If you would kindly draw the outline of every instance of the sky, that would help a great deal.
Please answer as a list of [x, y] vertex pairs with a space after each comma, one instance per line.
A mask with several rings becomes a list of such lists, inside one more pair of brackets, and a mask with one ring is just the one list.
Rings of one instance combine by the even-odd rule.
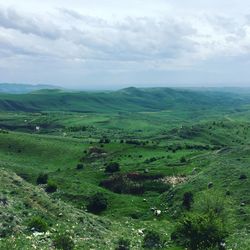
[[11, 0], [0, 0], [0, 82], [40, 84], [52, 84], [68, 88], [97, 89], [119, 88], [129, 86], [147, 87], [157, 86], [180, 87], [210, 87], [243, 86], [250, 87], [250, 0], [114, 0], [27, 0], [23, 1]]

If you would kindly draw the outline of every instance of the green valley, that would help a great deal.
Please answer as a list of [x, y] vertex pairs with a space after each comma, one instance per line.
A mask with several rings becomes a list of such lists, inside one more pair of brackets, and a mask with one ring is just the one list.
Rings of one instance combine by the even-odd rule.
[[250, 111], [250, 92], [219, 90], [153, 88], [143, 89], [131, 87], [117, 91], [89, 92], [79, 92], [63, 90], [44, 89], [22, 94], [12, 94], [0, 93], [0, 249], [168, 249], [172, 250], [197, 249], [231, 249], [244, 250], [249, 249], [250, 237]]

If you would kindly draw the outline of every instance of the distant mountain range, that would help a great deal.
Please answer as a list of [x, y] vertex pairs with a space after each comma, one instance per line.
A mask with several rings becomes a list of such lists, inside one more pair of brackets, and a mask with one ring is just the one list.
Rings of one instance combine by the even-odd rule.
[[[116, 91], [89, 92], [77, 91], [72, 91], [60, 89], [47, 89], [53, 86], [39, 85], [25, 89], [34, 90], [30, 93], [20, 94], [8, 94], [4, 93], [0, 94], [0, 111], [28, 111], [32, 112], [43, 111], [64, 111], [87, 112], [95, 112], [99, 113], [106, 112], [150, 112], [168, 110], [188, 110], [198, 109], [204, 111], [215, 107], [224, 108], [234, 108], [241, 104], [249, 103], [249, 96], [244, 97], [240, 94], [236, 93], [231, 93], [211, 91], [198, 91], [164, 88], [148, 88], [144, 89], [132, 87], [123, 89]], [[40, 89], [45, 86], [46, 86], [46, 89]]]
[[8, 83], [0, 83], [0, 93], [20, 94], [22, 94], [27, 93], [43, 89], [52, 89], [59, 88], [51, 85], [38, 84], [38, 85], [23, 84], [9, 83]]

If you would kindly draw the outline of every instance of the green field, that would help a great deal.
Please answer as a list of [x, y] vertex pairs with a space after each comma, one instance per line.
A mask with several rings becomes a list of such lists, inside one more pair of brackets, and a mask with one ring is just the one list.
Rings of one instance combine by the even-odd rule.
[[[61, 233], [70, 234], [74, 242], [74, 249], [117, 249], [119, 238], [129, 239], [130, 249], [144, 249], [143, 244], [147, 230], [155, 231], [159, 236], [161, 243], [158, 248], [175, 250], [194, 249], [226, 249], [245, 250], [250, 249], [250, 117], [250, 94], [238, 91], [218, 91], [186, 90], [161, 88], [147, 89], [128, 88], [119, 91], [109, 92], [68, 92], [61, 90], [42, 90], [25, 94], [0, 94], [0, 249], [56, 249], [54, 238]], [[217, 245], [209, 248], [186, 246], [174, 239], [173, 234], [184, 216], [197, 215], [205, 216], [213, 212], [217, 215], [226, 233], [221, 246]], [[98, 213], [91, 212], [88, 207], [91, 197], [97, 193], [102, 193], [107, 201], [107, 208]], [[38, 216], [47, 224], [46, 233], [37, 233], [30, 229], [30, 221]], [[48, 174], [49, 182], [53, 182], [57, 188], [55, 192], [46, 192], [47, 184], [37, 185], [37, 177], [42, 173]], [[186, 192], [192, 193], [191, 207], [187, 209], [183, 204], [183, 198]], [[115, 162], [119, 164], [120, 170], [114, 173], [109, 173], [105, 170], [108, 165]], [[155, 214], [153, 210], [159, 210], [160, 214]], [[77, 169], [79, 163], [82, 167]]]

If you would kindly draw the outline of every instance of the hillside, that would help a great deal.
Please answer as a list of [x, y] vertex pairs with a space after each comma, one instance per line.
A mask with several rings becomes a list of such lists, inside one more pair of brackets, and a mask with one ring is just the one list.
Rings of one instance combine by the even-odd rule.
[[[250, 216], [250, 199], [249, 192], [250, 160], [249, 156], [250, 148], [250, 104], [247, 93], [216, 91], [204, 92], [163, 88], [140, 89], [134, 88], [127, 88], [118, 91], [110, 92], [66, 92], [62, 90], [41, 90], [26, 94], [18, 95], [2, 94], [0, 98], [0, 206], [0, 249], [12, 250], [27, 249], [58, 249], [69, 250], [92, 249], [137, 250], [141, 249], [192, 250], [249, 250]], [[58, 237], [63, 244], [71, 244], [70, 248], [57, 246]], [[190, 236], [189, 226], [194, 231]], [[197, 245], [190, 248], [190, 242]]]
[[166, 88], [140, 89], [132, 87], [112, 92], [68, 92], [57, 90], [46, 90], [36, 91], [29, 94], [21, 94], [17, 95], [5, 94], [0, 94], [0, 109], [4, 111], [27, 111], [31, 112], [42, 111], [60, 111], [83, 112], [93, 112], [98, 113], [124, 111], [122, 112], [156, 111], [176, 109], [181, 109], [186, 110], [194, 108], [195, 109], [207, 109], [210, 107], [219, 107], [220, 109], [237, 106], [245, 101], [246, 97], [242, 99], [242, 96], [230, 93], [222, 92], [203, 92], [183, 90], [177, 90]]
[[[22, 242], [21, 249], [29, 249], [35, 244], [40, 249], [51, 249], [52, 242], [51, 235], [53, 231], [57, 232], [61, 230], [71, 230], [72, 226], [74, 229], [74, 233], [78, 233], [78, 244], [85, 247], [79, 249], [88, 249], [91, 245], [93, 239], [90, 238], [81, 243], [80, 235], [87, 238], [91, 237], [95, 234], [96, 238], [100, 239], [107, 236], [110, 232], [110, 222], [98, 219], [60, 201], [56, 201], [48, 196], [46, 192], [41, 188], [35, 187], [24, 180], [9, 170], [2, 168], [0, 178], [1, 184], [0, 189], [1, 195], [0, 218], [0, 223], [1, 227], [0, 232], [1, 236], [6, 236], [15, 231], [19, 236], [14, 239], [16, 246], [10, 242], [0, 243], [0, 249], [20, 249], [20, 242]], [[26, 231], [30, 221], [37, 216], [43, 218], [48, 224], [52, 224], [51, 233], [46, 234], [40, 233], [32, 233], [28, 241], [22, 234]], [[98, 244], [96, 240], [94, 240], [96, 245]], [[90, 234], [91, 230], [93, 233]]]

